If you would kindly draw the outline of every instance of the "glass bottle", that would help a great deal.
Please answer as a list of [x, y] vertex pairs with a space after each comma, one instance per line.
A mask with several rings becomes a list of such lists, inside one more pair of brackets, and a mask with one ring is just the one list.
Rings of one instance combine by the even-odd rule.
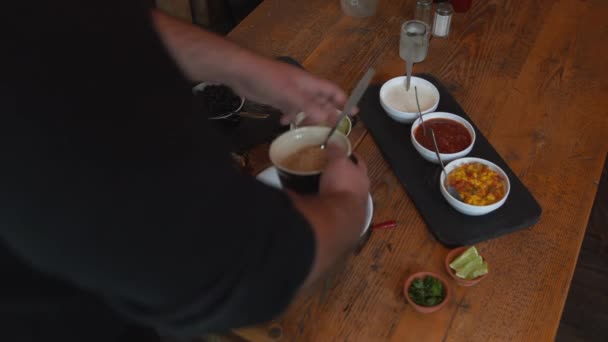
[[343, 12], [347, 15], [355, 17], [367, 17], [375, 14], [376, 8], [379, 0], [341, 0], [341, 5]]
[[430, 32], [430, 28], [425, 22], [417, 20], [411, 20], [406, 22], [402, 25], [400, 39], [400, 46], [399, 55], [406, 63], [406, 82], [405, 87], [408, 92], [414, 63], [422, 62], [426, 57], [429, 44]]
[[417, 0], [416, 7], [415, 15], [415, 19], [418, 20], [425, 22], [427, 25], [431, 26], [431, 16], [432, 12], [433, 0]]

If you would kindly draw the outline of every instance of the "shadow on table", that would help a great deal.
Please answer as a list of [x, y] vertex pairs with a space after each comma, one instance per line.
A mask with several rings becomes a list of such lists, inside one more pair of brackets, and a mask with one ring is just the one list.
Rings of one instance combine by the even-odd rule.
[[608, 341], [608, 156], [607, 156], [589, 222], [568, 296], [556, 338], [556, 342], [589, 341]]

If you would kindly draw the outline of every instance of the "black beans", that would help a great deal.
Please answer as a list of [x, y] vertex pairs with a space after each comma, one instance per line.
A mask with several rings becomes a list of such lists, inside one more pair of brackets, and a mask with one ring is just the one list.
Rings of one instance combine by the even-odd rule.
[[241, 98], [228, 87], [223, 85], [208, 85], [201, 91], [195, 93], [196, 99], [197, 97], [198, 108], [201, 112], [209, 117], [213, 117], [222, 116], [237, 110], [241, 103]]

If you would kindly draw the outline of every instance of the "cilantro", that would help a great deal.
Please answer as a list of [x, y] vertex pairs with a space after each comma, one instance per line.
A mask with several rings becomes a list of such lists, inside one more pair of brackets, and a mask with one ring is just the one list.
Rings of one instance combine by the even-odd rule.
[[429, 307], [440, 304], [444, 299], [444, 293], [443, 284], [437, 279], [427, 275], [424, 279], [418, 278], [413, 280], [408, 290], [408, 293], [410, 297], [416, 304]]

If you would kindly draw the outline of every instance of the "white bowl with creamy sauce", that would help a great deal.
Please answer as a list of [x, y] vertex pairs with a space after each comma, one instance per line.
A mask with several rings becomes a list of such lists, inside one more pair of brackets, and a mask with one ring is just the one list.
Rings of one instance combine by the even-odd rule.
[[412, 123], [418, 116], [415, 91], [414, 87], [417, 87], [421, 113], [424, 115], [436, 111], [440, 98], [439, 90], [430, 82], [424, 79], [417, 77], [411, 77], [410, 88], [408, 92], [405, 85], [406, 79], [405, 75], [391, 79], [384, 83], [380, 90], [379, 94], [381, 106], [391, 118], [400, 123]]

